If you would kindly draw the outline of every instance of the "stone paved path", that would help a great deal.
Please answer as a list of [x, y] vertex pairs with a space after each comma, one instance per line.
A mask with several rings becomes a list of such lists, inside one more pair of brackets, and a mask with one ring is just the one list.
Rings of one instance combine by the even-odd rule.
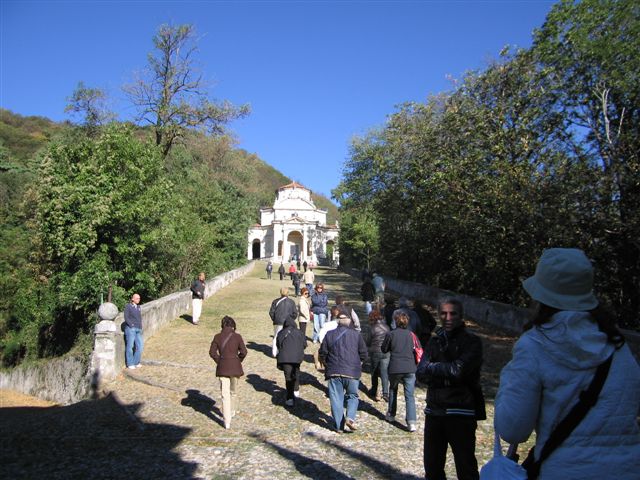
[[[401, 479], [423, 478], [422, 455], [423, 414], [425, 390], [416, 389], [419, 431], [410, 434], [403, 423], [390, 424], [384, 421], [385, 403], [371, 401], [363, 391], [371, 384], [368, 373], [363, 374], [357, 432], [336, 434], [330, 430], [330, 408], [323, 376], [314, 369], [312, 355], [317, 347], [309, 342], [302, 368], [301, 397], [293, 409], [286, 409], [283, 377], [270, 355], [272, 326], [267, 311], [280, 286], [291, 282], [265, 279], [263, 265], [259, 263], [252, 272], [205, 301], [200, 326], [191, 325], [188, 315], [175, 320], [145, 344], [142, 369], [126, 370], [111, 387], [112, 392], [107, 397], [70, 406], [51, 408], [36, 414], [33, 409], [0, 410], [0, 424], [5, 432], [20, 432], [3, 441], [3, 465], [0, 475], [4, 478], [88, 478], [257, 479]], [[239, 385], [240, 408], [230, 430], [223, 429], [219, 387], [208, 351], [210, 341], [220, 327], [220, 320], [225, 314], [234, 318], [249, 350], [244, 363], [245, 374]], [[513, 339], [475, 326], [475, 330], [484, 338], [487, 355], [484, 382], [490, 400], [497, 384], [497, 373], [509, 356]], [[317, 269], [317, 280], [325, 281], [331, 304], [338, 293], [344, 294], [364, 319], [359, 298], [359, 281], [335, 270]], [[492, 440], [491, 419], [478, 424], [478, 463], [483, 464], [491, 455]], [[404, 400], [400, 393], [398, 419], [404, 419]], [[448, 478], [455, 478], [452, 459], [448, 458]], [[491, 418], [492, 406], [488, 401], [488, 413]]]

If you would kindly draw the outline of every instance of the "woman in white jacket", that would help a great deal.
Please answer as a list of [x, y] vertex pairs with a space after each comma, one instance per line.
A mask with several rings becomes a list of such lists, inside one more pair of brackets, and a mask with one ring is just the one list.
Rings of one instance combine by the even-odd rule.
[[500, 385], [495, 402], [495, 429], [502, 439], [515, 444], [525, 442], [535, 428], [536, 433], [535, 456], [536, 461], [545, 443], [556, 426], [578, 401], [580, 393], [588, 388], [598, 366], [613, 354], [613, 359], [607, 378], [596, 403], [573, 431], [541, 465], [539, 479], [640, 479], [640, 432], [636, 418], [640, 408], [640, 368], [611, 317], [604, 313], [592, 291], [593, 270], [590, 262], [581, 250], [556, 248], [545, 251], [539, 261], [534, 275], [523, 282], [524, 288], [537, 303], [537, 310], [531, 323], [515, 345], [512, 359], [501, 373]]

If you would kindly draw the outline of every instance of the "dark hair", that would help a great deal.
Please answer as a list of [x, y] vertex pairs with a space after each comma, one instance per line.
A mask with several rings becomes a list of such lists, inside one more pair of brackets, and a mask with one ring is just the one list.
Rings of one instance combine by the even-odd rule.
[[[609, 308], [599, 304], [596, 308], [588, 311], [592, 318], [597, 324], [600, 331], [606, 334], [608, 343], [612, 343], [618, 350], [625, 342], [625, 337], [619, 329], [616, 322], [616, 318]], [[538, 306], [533, 312], [532, 317], [523, 327], [523, 332], [527, 331], [534, 327], [537, 327], [549, 322], [554, 314], [562, 310], [538, 302]]]
[[409, 317], [406, 313], [402, 312], [393, 315], [397, 327], [400, 328], [406, 329], [409, 323]]
[[335, 305], [330, 308], [330, 313], [332, 318], [337, 318], [340, 312], [340, 307], [339, 309], [338, 305]]
[[335, 303], [338, 305], [340, 305], [344, 303], [345, 301], [344, 296], [343, 296], [339, 294], [337, 296], [336, 294]]
[[225, 315], [222, 319], [221, 324], [221, 328], [223, 329], [226, 327], [230, 327], [234, 329], [232, 330], [236, 330], [236, 323], [234, 319], [230, 317]]

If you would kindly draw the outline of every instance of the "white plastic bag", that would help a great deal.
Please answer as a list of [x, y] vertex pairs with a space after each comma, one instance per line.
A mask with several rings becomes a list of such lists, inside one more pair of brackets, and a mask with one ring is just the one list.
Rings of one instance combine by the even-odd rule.
[[495, 432], [494, 443], [494, 457], [487, 463], [483, 466], [480, 472], [480, 480], [527, 480], [527, 472], [521, 465], [508, 458], [503, 455], [499, 435]]

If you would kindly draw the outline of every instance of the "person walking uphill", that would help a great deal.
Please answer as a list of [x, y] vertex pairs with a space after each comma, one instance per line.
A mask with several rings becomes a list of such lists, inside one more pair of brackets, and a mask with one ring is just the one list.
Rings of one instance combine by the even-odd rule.
[[229, 429], [231, 424], [231, 420], [237, 412], [238, 406], [236, 393], [238, 380], [244, 373], [242, 367], [242, 362], [247, 354], [247, 349], [241, 336], [236, 331], [236, 324], [234, 319], [228, 316], [224, 316], [221, 322], [221, 332], [215, 335], [210, 345], [209, 354], [217, 365], [216, 370], [216, 375], [220, 380], [220, 384], [223, 408], [223, 416], [225, 429]]
[[475, 451], [477, 420], [486, 419], [484, 401], [480, 385], [480, 371], [483, 358], [481, 339], [468, 331], [464, 324], [464, 312], [462, 303], [455, 299], [449, 298], [441, 301], [438, 307], [438, 313], [441, 323], [436, 336], [430, 339], [416, 373], [417, 379], [428, 385], [425, 413], [424, 456], [425, 478], [429, 480], [446, 480], [444, 468], [446, 458], [447, 446], [450, 445], [453, 453], [458, 480], [479, 479], [479, 474]]
[[271, 261], [269, 261], [266, 267], [266, 269], [267, 279], [271, 280], [272, 279], [272, 275], [273, 265]]
[[[328, 383], [330, 403], [336, 431], [341, 431], [345, 427], [351, 431], [357, 430], [356, 415], [359, 402], [358, 395], [358, 390], [362, 369], [362, 363], [367, 357], [367, 348], [361, 335], [350, 327], [351, 319], [345, 311], [339, 313], [337, 328], [328, 332], [324, 338], [319, 350], [319, 357], [325, 367], [325, 377]], [[345, 414], [345, 401], [346, 403], [346, 417]]]
[[275, 359], [277, 352], [276, 341], [278, 332], [284, 328], [285, 321], [288, 319], [295, 321], [298, 315], [298, 309], [294, 301], [288, 297], [289, 292], [287, 287], [282, 287], [280, 290], [280, 297], [273, 300], [269, 311], [269, 315], [273, 323], [274, 329], [272, 348], [272, 354]]
[[286, 400], [285, 404], [290, 407], [294, 406], [294, 398], [299, 396], [300, 389], [299, 380], [300, 365], [304, 358], [304, 350], [306, 346], [306, 339], [301, 330], [298, 329], [294, 320], [287, 318], [285, 322], [282, 330], [278, 333], [276, 341], [277, 352], [277, 368], [283, 371], [285, 380], [286, 390]]
[[279, 277], [279, 278], [281, 282], [284, 278], [285, 272], [285, 268], [283, 264], [281, 263], [278, 269]]
[[124, 330], [126, 343], [125, 348], [125, 357], [127, 368], [134, 369], [140, 367], [141, 358], [143, 347], [142, 321], [139, 303], [141, 298], [139, 294], [136, 293], [131, 296], [131, 302], [125, 306], [124, 313], [124, 317], [125, 325]]
[[205, 294], [205, 290], [206, 286], [205, 281], [205, 272], [200, 272], [197, 278], [193, 281], [190, 289], [192, 293], [192, 300], [193, 316], [192, 321], [194, 325], [198, 325], [201, 314], [202, 309], [202, 305]]
[[[512, 359], [501, 372], [500, 384], [495, 401], [495, 432], [509, 443], [523, 443], [535, 429], [536, 441], [527, 478], [536, 478], [532, 471], [539, 467], [539, 479], [640, 479], [640, 431], [636, 417], [640, 409], [640, 369], [614, 319], [603, 309], [593, 292], [593, 266], [582, 250], [575, 249], [553, 248], [544, 251], [537, 265], [534, 275], [523, 282], [523, 287], [535, 302], [533, 318], [514, 347]], [[584, 416], [571, 416], [570, 427], [565, 421], [571, 410], [586, 397], [585, 391], [594, 389], [595, 402]], [[598, 395], [595, 378], [605, 380]], [[561, 434], [565, 440], [555, 441]]]
[[318, 335], [327, 318], [327, 315], [329, 311], [328, 304], [328, 297], [324, 290], [324, 284], [319, 282], [311, 296], [311, 310], [313, 314], [314, 329], [313, 334], [313, 342], [318, 343]]
[[416, 377], [416, 363], [413, 350], [414, 342], [412, 333], [408, 327], [410, 321], [408, 315], [402, 312], [394, 316], [397, 328], [386, 335], [381, 347], [382, 353], [391, 353], [388, 367], [389, 383], [388, 409], [386, 415], [386, 420], [394, 423], [397, 410], [398, 392], [399, 383], [403, 384], [405, 402], [407, 427], [410, 432], [415, 432], [417, 419], [414, 393]]

